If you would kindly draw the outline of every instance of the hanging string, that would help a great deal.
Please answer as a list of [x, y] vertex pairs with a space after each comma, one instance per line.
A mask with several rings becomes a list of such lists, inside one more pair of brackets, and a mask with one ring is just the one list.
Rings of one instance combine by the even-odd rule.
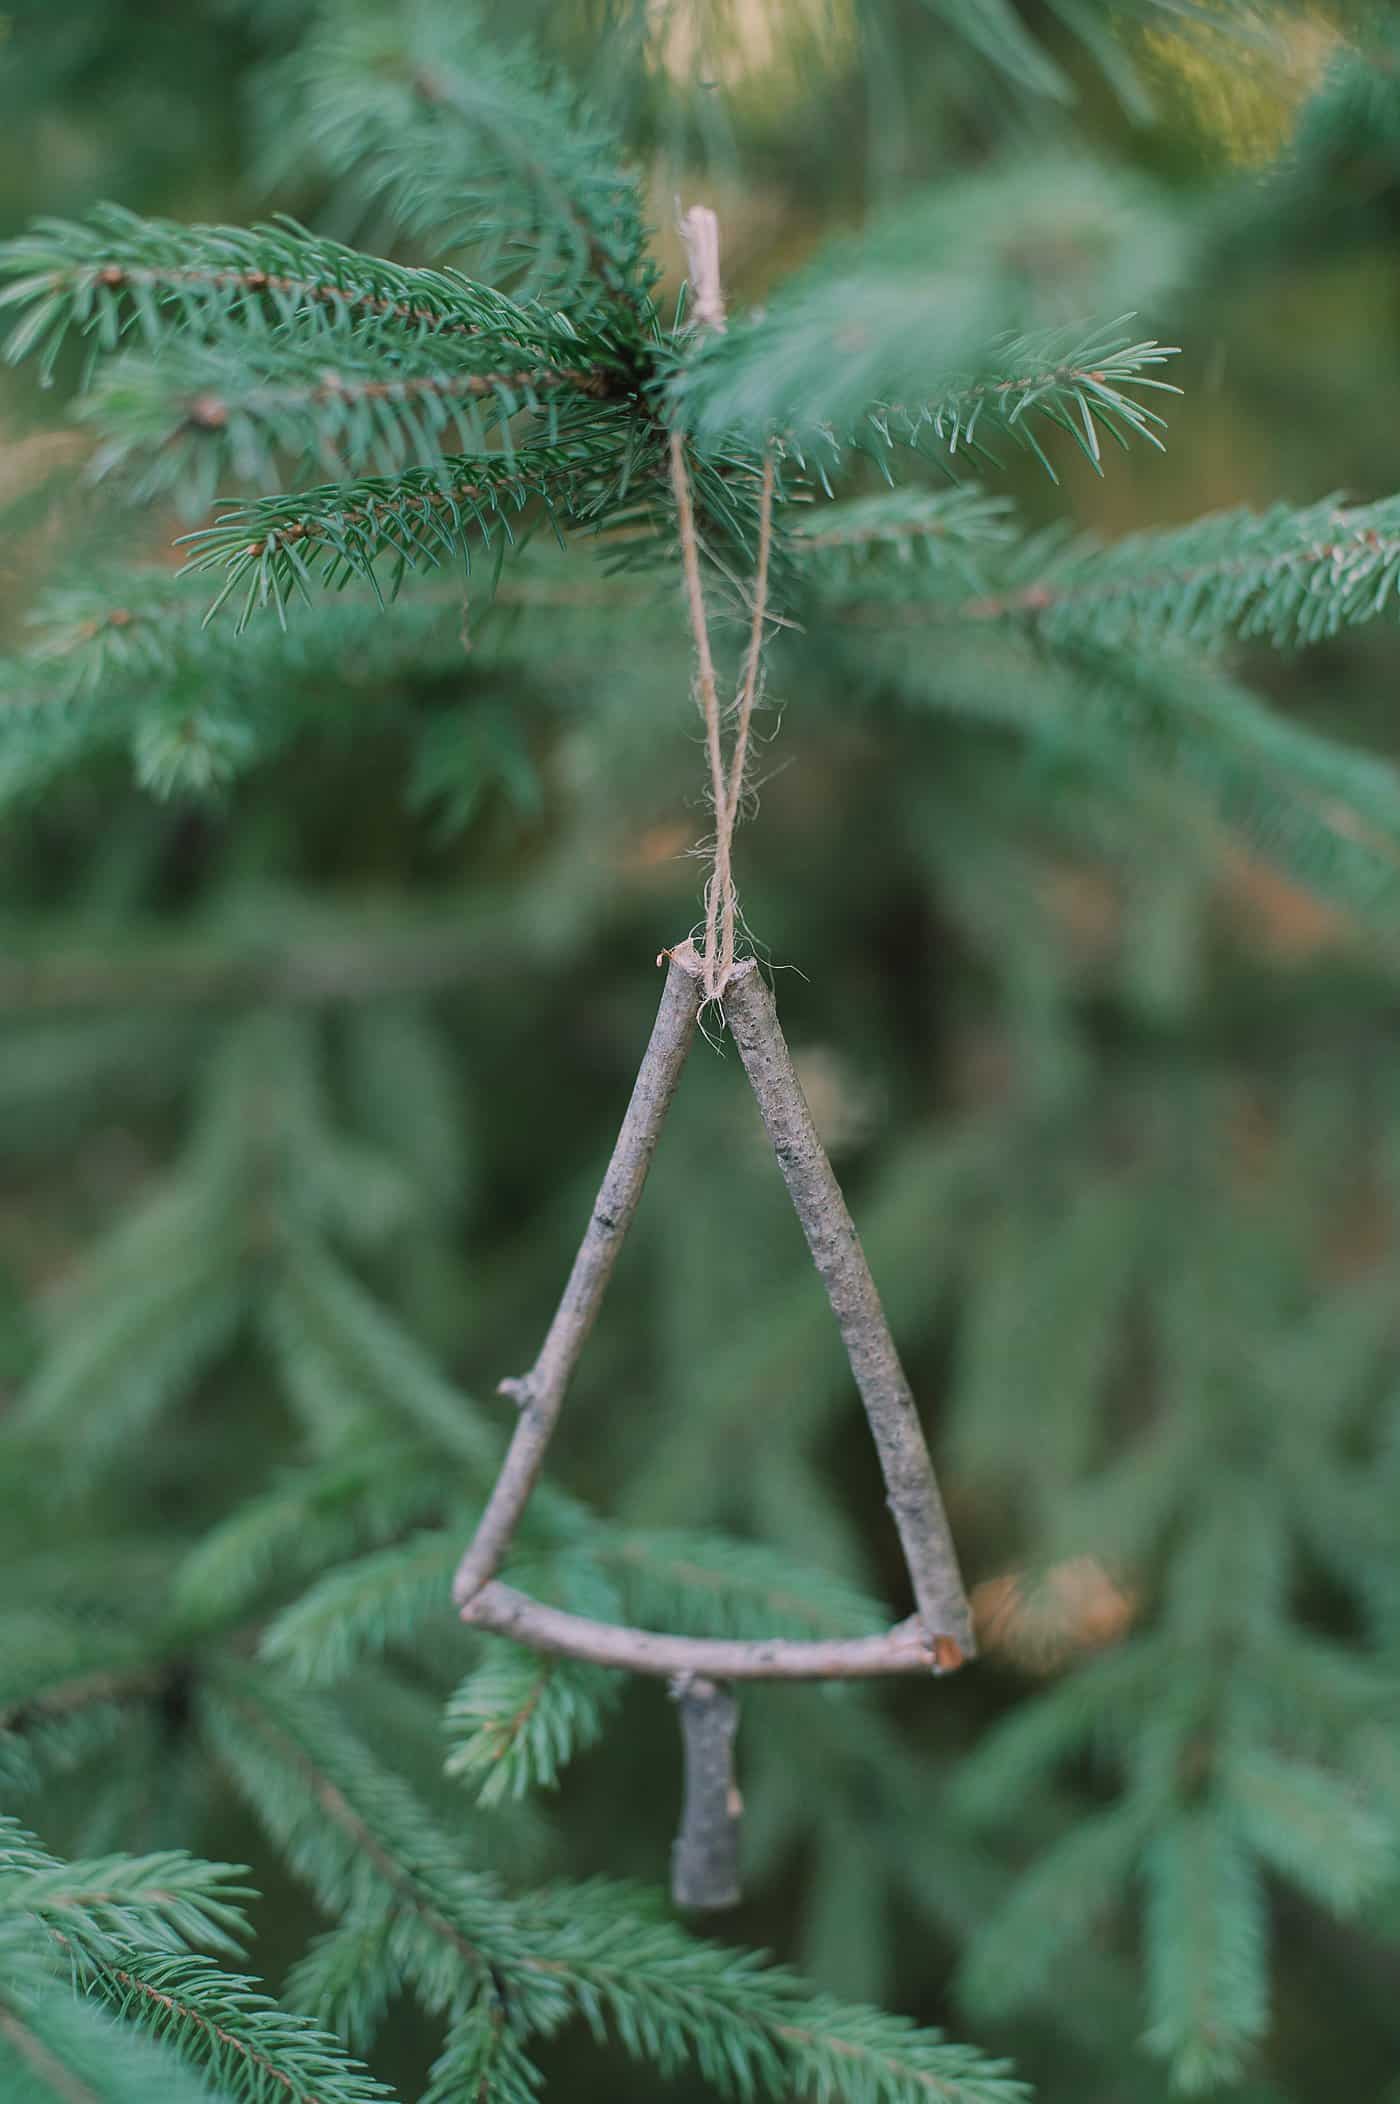
[[671, 478], [676, 503], [689, 614], [696, 653], [696, 686], [705, 728], [711, 799], [716, 821], [713, 867], [706, 888], [706, 921], [703, 951], [705, 997], [716, 998], [723, 984], [721, 949], [727, 939], [732, 963], [735, 900], [731, 866], [733, 825], [728, 808], [728, 782], [723, 754], [716, 678], [706, 619], [692, 500], [681, 435], [673, 432], [670, 443]]
[[758, 689], [766, 611], [775, 475], [772, 449], [765, 453], [759, 507], [759, 528], [751, 630], [728, 782], [727, 812], [731, 833], [736, 822], [742, 793], [751, 721]]
[[[696, 690], [705, 729], [710, 801], [716, 818], [712, 869], [705, 888], [704, 989], [707, 1000], [719, 997], [735, 964], [738, 900], [732, 872], [733, 837], [741, 805], [752, 718], [758, 691], [766, 613], [775, 474], [772, 450], [765, 454], [759, 506], [759, 527], [751, 626], [729, 763], [725, 766], [718, 690], [706, 616], [698, 539], [683, 436], [673, 431], [670, 442], [670, 472], [676, 507], [689, 616], [696, 653]], [[686, 243], [695, 315], [700, 326], [721, 334], [726, 325], [719, 273], [718, 220], [711, 209], [696, 205], [685, 215], [680, 226]]]

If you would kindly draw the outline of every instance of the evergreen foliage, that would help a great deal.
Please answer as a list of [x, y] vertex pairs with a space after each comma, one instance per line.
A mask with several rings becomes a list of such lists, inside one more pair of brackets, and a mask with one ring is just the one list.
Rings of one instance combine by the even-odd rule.
[[[22, 156], [34, 139], [13, 70], [90, 128], [107, 204], [68, 169], [1, 254], [14, 420], [41, 381], [72, 397], [72, 430], [17, 441], [0, 710], [3, 905], [0, 1262], [0, 2094], [21, 2104], [532, 2104], [541, 2095], [706, 2094], [900, 2104], [1217, 2095], [1241, 2104], [1383, 2094], [1400, 2062], [1389, 1981], [1400, 1887], [1395, 1256], [1400, 1125], [1391, 1074], [1400, 794], [1388, 711], [1400, 562], [1400, 466], [1372, 296], [1400, 210], [1400, 104], [1389, 21], [1268, 9], [857, 3], [840, 22], [779, 8], [766, 34], [661, 8], [470, 10], [451, 0], [208, 0], [180, 29], [195, 185], [164, 177], [121, 10], [17, 8], [0, 84]], [[697, 781], [670, 455], [683, 438], [723, 682], [743, 664], [765, 465], [773, 474], [772, 602], [742, 887], [757, 937], [815, 984], [780, 982], [803, 1073], [917, 1380], [971, 1573], [985, 1664], [937, 1687], [756, 1689], [741, 1737], [752, 1910], [731, 1943], [677, 1925], [655, 1891], [677, 1778], [667, 1705], [615, 1674], [460, 1628], [449, 1589], [508, 1432], [489, 1384], [530, 1348], [567, 1262], [645, 1029], [648, 959], [695, 911], [681, 814]], [[551, 1481], [532, 1498], [506, 1576], [573, 1612], [700, 1636], [861, 1637], [888, 1626], [894, 1580], [841, 1358], [728, 1061], [693, 1060]], [[1188, 172], [1172, 97], [1206, 127], [1222, 80], [1274, 100], [1268, 166]], [[666, 232], [671, 177], [721, 205], [728, 325], [697, 309]], [[1336, 358], [1306, 363], [1277, 320], [1280, 291], [1327, 316], [1343, 277]], [[232, 147], [230, 76], [257, 143]], [[781, 51], [813, 69], [784, 102]]]

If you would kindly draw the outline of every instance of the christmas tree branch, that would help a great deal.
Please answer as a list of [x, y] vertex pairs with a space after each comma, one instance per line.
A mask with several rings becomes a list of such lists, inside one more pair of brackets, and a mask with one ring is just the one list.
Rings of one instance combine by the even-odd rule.
[[410, 469], [395, 477], [368, 478], [260, 500], [221, 515], [213, 527], [188, 535], [190, 571], [223, 570], [226, 577], [214, 607], [244, 586], [243, 620], [258, 606], [272, 605], [281, 613], [293, 592], [308, 596], [313, 575], [334, 589], [356, 575], [380, 591], [376, 566], [382, 557], [391, 557], [397, 579], [410, 569], [434, 566], [465, 553], [471, 530], [488, 544], [497, 530], [509, 535], [507, 508], [518, 511], [535, 498], [552, 514], [566, 509], [588, 474], [588, 462], [546, 446], [533, 446], [514, 451], [447, 458], [435, 469]]
[[601, 1305], [618, 1253], [641, 1196], [654, 1149], [693, 1038], [699, 1002], [698, 959], [673, 952], [656, 1021], [610, 1162], [562, 1297], [534, 1366], [525, 1376], [501, 1382], [500, 1390], [520, 1404], [520, 1417], [508, 1454], [475, 1536], [458, 1568], [452, 1592], [459, 1607], [468, 1607], [499, 1568], [535, 1482], [579, 1356]]
[[473, 917], [464, 923], [460, 907], [387, 915], [372, 911], [358, 915], [312, 916], [288, 931], [217, 929], [177, 932], [155, 927], [137, 939], [102, 947], [70, 922], [36, 923], [0, 960], [0, 1014], [32, 1016], [136, 1005], [158, 1008], [273, 1005], [316, 1006], [324, 1003], [369, 1001], [454, 987], [471, 976], [509, 967], [511, 950]]
[[81, 2078], [40, 2038], [15, 2006], [0, 1998], [0, 2038], [8, 2042], [36, 2080], [45, 2085], [49, 2095], [63, 2104], [104, 2104], [98, 2091]]
[[438, 339], [394, 341], [381, 330], [328, 339], [320, 322], [232, 343], [181, 337], [147, 351], [126, 353], [104, 368], [84, 405], [83, 416], [103, 432], [98, 472], [136, 461], [143, 471], [142, 489], [173, 487], [183, 495], [191, 485], [217, 494], [229, 475], [257, 486], [292, 481], [300, 464], [346, 477], [362, 474], [394, 476], [407, 466], [431, 467], [450, 456], [484, 451], [490, 431], [525, 411], [546, 422], [559, 401], [598, 405], [609, 399], [616, 381], [605, 368], [570, 357], [521, 357], [515, 346], [475, 337], [448, 355]]
[[1235, 637], [1264, 639], [1280, 648], [1312, 643], [1393, 609], [1400, 587], [1400, 499], [1391, 497], [1366, 506], [1348, 506], [1331, 499], [1301, 507], [1279, 505], [1258, 514], [1242, 509], [1212, 514], [1181, 527], [1131, 535], [1107, 545], [1080, 538], [1027, 573], [1045, 543], [1037, 536], [1012, 558], [1010, 577], [975, 590], [965, 596], [907, 592], [908, 570], [878, 597], [854, 599], [839, 609], [838, 619], [883, 629], [928, 623], [1022, 624], [1050, 642], [1120, 649], [1157, 640], [1208, 647]]
[[524, 357], [554, 362], [578, 335], [567, 315], [522, 305], [458, 272], [406, 266], [368, 255], [284, 221], [245, 229], [148, 219], [106, 203], [81, 222], [45, 219], [0, 251], [0, 307], [23, 310], [4, 354], [12, 362], [39, 351], [46, 377], [68, 332], [76, 329], [108, 353], [134, 338], [155, 348], [176, 335], [253, 342], [273, 324], [318, 325], [324, 342], [347, 337], [353, 329], [392, 323], [409, 345], [428, 337], [488, 337], [503, 345], [519, 346]]

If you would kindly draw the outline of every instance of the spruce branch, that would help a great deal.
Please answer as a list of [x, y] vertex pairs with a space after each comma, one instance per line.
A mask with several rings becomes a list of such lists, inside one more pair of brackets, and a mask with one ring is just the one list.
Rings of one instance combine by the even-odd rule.
[[[205, 1534], [176, 1571], [173, 1600], [179, 1617], [202, 1629], [248, 1613], [275, 1589], [279, 1593], [295, 1580], [310, 1581], [366, 1551], [382, 1547], [441, 1514], [443, 1498], [440, 1450], [384, 1429], [372, 1430], [361, 1421], [321, 1458], [285, 1472]], [[452, 1563], [451, 1547], [444, 1543], [436, 1597], [442, 1599]], [[309, 1621], [319, 1592], [315, 1585], [301, 1599]], [[300, 1668], [292, 1643], [278, 1639], [278, 1652]], [[273, 1621], [264, 1640], [269, 1646], [292, 1610]]]
[[56, 1990], [53, 1981], [40, 1976], [26, 1981], [22, 1974], [0, 1990], [0, 2075], [9, 2104], [208, 2104], [208, 2086], [172, 2054], [135, 2037], [105, 2013]]
[[455, 905], [388, 913], [372, 907], [348, 914], [300, 907], [294, 914], [277, 914], [275, 926], [203, 925], [196, 931], [171, 930], [159, 923], [128, 925], [120, 941], [99, 945], [69, 918], [33, 925], [8, 946], [0, 964], [0, 1011], [12, 1015], [62, 1015], [146, 1005], [164, 1010], [373, 1004], [396, 997], [451, 992], [493, 972], [506, 956], [504, 943], [497, 950], [488, 931]]
[[1400, 829], [1393, 767], [1369, 753], [1345, 748], [1274, 711], [1214, 661], [1181, 650], [1129, 651], [1063, 644], [1049, 650], [1008, 630], [1003, 648], [995, 649], [949, 630], [947, 648], [929, 652], [926, 623], [896, 621], [878, 635], [863, 623], [864, 649], [842, 654], [852, 691], [900, 698], [1024, 743], [1071, 781], [1078, 777], [1101, 799], [1110, 792], [1121, 799], [1124, 776], [1180, 785], [1208, 838], [1213, 828], [1220, 847], [1239, 835], [1288, 876], [1386, 931], [1400, 871]]
[[331, 1569], [271, 1622], [260, 1643], [261, 1655], [311, 1686], [331, 1685], [367, 1656], [424, 1636], [441, 1614], [458, 1556], [450, 1534], [438, 1529], [419, 1532]]
[[402, 232], [440, 255], [468, 248], [482, 272], [633, 328], [650, 314], [650, 277], [636, 182], [619, 164], [617, 144], [527, 47], [494, 50], [475, 9], [441, 0], [415, 0], [396, 8], [375, 0], [348, 16], [343, 9], [322, 7], [309, 34], [267, 83], [267, 172], [277, 180], [294, 136], [299, 165], [307, 154], [365, 204], [387, 211]]
[[504, 1995], [491, 1985], [454, 2021], [440, 2056], [434, 2063], [420, 2104], [457, 2104], [465, 2097], [481, 2104], [535, 2104], [544, 2084], [542, 2074], [528, 2057], [517, 2022]]
[[221, 1971], [200, 1958], [164, 1957], [135, 1950], [104, 1959], [89, 1968], [92, 1986], [114, 2013], [148, 2036], [176, 2048], [185, 2060], [219, 2084], [221, 2093], [240, 2104], [376, 2104], [391, 2093], [347, 2056], [337, 2043], [304, 2017], [285, 2011], [249, 1979]]
[[1231, 637], [1262, 638], [1279, 648], [1316, 642], [1349, 625], [1377, 618], [1394, 599], [1400, 576], [1400, 498], [1354, 508], [1329, 499], [1300, 509], [1280, 505], [1262, 514], [1238, 511], [1210, 516], [1183, 528], [1135, 535], [1105, 547], [1079, 543], [1029, 581], [967, 601], [959, 611], [970, 621], [1022, 620], [1051, 641], [1087, 641], [1109, 647], [1156, 639], [1211, 645]]
[[130, 1665], [110, 1667], [48, 1678], [42, 1685], [0, 1708], [0, 1733], [28, 1730], [34, 1723], [91, 1709], [123, 1704], [160, 1691], [169, 1672], [165, 1663], [144, 1657]]
[[327, 355], [368, 329], [385, 351], [421, 345], [424, 338], [486, 338], [520, 364], [565, 362], [586, 343], [566, 314], [518, 302], [455, 271], [403, 266], [345, 246], [285, 220], [246, 229], [145, 219], [119, 206], [104, 203], [84, 221], [38, 220], [28, 233], [0, 246], [0, 307], [24, 310], [5, 346], [11, 364], [38, 353], [46, 383], [69, 332], [89, 337], [100, 353], [111, 353], [134, 340], [154, 350], [178, 340], [221, 342], [251, 352], [279, 326], [306, 332], [319, 328]]
[[1161, 1831], [1148, 1857], [1147, 1943], [1149, 2046], [1172, 2063], [1179, 2088], [1200, 2093], [1239, 2078], [1268, 2023], [1265, 1898], [1253, 1862], [1213, 1806], [1183, 1811]]
[[392, 479], [364, 480], [268, 499], [223, 514], [215, 526], [188, 536], [190, 571], [225, 573], [215, 609], [234, 593], [243, 593], [240, 627], [256, 608], [272, 606], [283, 622], [289, 600], [298, 593], [309, 601], [313, 581], [337, 588], [358, 576], [384, 599], [378, 565], [386, 559], [390, 567], [388, 595], [393, 597], [407, 572], [469, 557], [473, 538], [489, 546], [499, 537], [512, 538], [511, 517], [536, 499], [548, 513], [568, 514], [580, 503], [594, 472], [593, 463], [564, 449], [529, 447], [513, 452], [444, 459], [437, 470], [414, 469]]
[[548, 1657], [505, 1643], [492, 1643], [482, 1664], [469, 1673], [450, 1698], [444, 1714], [444, 1728], [450, 1744], [444, 1771], [473, 1789], [483, 1806], [521, 1798], [529, 1790], [554, 1787], [568, 1762], [598, 1741], [623, 1692], [622, 1678], [574, 1661]]
[[154, 353], [126, 353], [105, 367], [80, 410], [102, 435], [92, 469], [98, 475], [135, 468], [135, 493], [143, 498], [171, 488], [196, 515], [207, 510], [230, 480], [253, 485], [290, 481], [308, 468], [348, 481], [369, 474], [386, 477], [485, 450], [491, 433], [518, 416], [529, 417], [546, 445], [559, 438], [556, 401], [603, 402], [610, 388], [604, 373], [584, 366], [539, 364], [502, 368], [488, 342], [481, 357], [444, 359], [436, 341], [395, 347], [361, 332], [347, 342], [321, 343], [313, 332], [278, 330], [242, 346], [177, 340]]
[[12, 1804], [35, 1796], [73, 1774], [92, 1767], [124, 1742], [128, 1717], [121, 1701], [95, 1702], [50, 1717], [41, 1707], [13, 1710], [0, 1720], [0, 1790]]
[[588, 1531], [588, 1557], [621, 1588], [631, 1617], [649, 1627], [677, 1627], [691, 1634], [742, 1637], [773, 1635], [837, 1637], [878, 1635], [889, 1623], [883, 1606], [821, 1568], [796, 1563], [792, 1556], [762, 1542], [741, 1541], [710, 1532], [639, 1529], [596, 1521]]
[[[91, 2094], [125, 2104], [142, 2072], [153, 2082], [151, 2100], [167, 2094], [159, 2074], [184, 2066], [219, 2083], [219, 2095], [239, 2104], [366, 2104], [389, 2095], [303, 2018], [288, 2015], [249, 1981], [188, 1953], [190, 1943], [233, 1950], [248, 1928], [238, 1902], [252, 1896], [230, 1866], [197, 1862], [180, 1854], [63, 1862], [49, 1855], [9, 1818], [0, 1817], [0, 1949], [27, 1950], [84, 1998], [73, 2002], [78, 2039], [108, 2037], [117, 2075], [96, 2074]], [[70, 2036], [61, 1997], [51, 1993], [35, 2009], [56, 2025], [44, 2038], [59, 2069], [67, 2058], [59, 2042]], [[31, 2034], [25, 2050], [32, 2065], [49, 2067]], [[0, 2035], [23, 2041], [18, 2009]], [[6, 1966], [6, 1985], [24, 1985], [24, 1974]], [[114, 2029], [96, 2017], [103, 2006], [122, 2023]], [[195, 2092], [180, 2085], [178, 2095], [208, 2094], [202, 2081]], [[154, 2053], [137, 2042], [144, 2033], [160, 2050]], [[59, 2096], [75, 2094], [54, 2074]]]
[[[373, 1964], [392, 1946], [394, 1962], [429, 2007], [459, 2012], [501, 1982], [522, 2025], [552, 2032], [570, 2013], [666, 2073], [689, 2063], [725, 2094], [760, 2089], [779, 2099], [798, 2085], [865, 2104], [1023, 2104], [1026, 2093], [1003, 2066], [897, 2018], [813, 1996], [798, 1980], [749, 1954], [695, 1941], [658, 1916], [653, 1900], [615, 1885], [573, 1886], [513, 1901], [463, 1863], [459, 1848], [435, 1826], [402, 1783], [386, 1774], [318, 1709], [258, 1676], [241, 1675], [206, 1696], [206, 1724], [256, 1810], [326, 1905], [351, 1911], [360, 1961]], [[339, 1991], [364, 1998], [341, 1974]]]
[[[419, 1440], [465, 1469], [473, 1483], [483, 1483], [497, 1452], [497, 1440], [479, 1406], [444, 1377], [417, 1341], [380, 1305], [319, 1237], [304, 1232], [288, 1234], [277, 1321], [295, 1392], [298, 1353], [315, 1363], [304, 1370], [328, 1383], [341, 1399], [332, 1417], [337, 1439], [364, 1435], [367, 1427]], [[315, 1419], [317, 1397], [308, 1397], [309, 1415]]]
[[1012, 499], [989, 496], [972, 482], [937, 491], [909, 488], [893, 489], [875, 496], [831, 502], [799, 513], [787, 523], [788, 544], [796, 557], [822, 580], [850, 586], [889, 553], [911, 573], [926, 565], [935, 572], [950, 566], [974, 591], [985, 586], [983, 567], [990, 553], [1017, 540]]
[[777, 433], [799, 458], [809, 453], [818, 473], [847, 447], [885, 457], [897, 448], [913, 448], [946, 462], [960, 453], [994, 460], [993, 445], [1000, 439], [1030, 451], [1057, 480], [1037, 426], [1061, 430], [1101, 473], [1103, 436], [1125, 449], [1135, 436], [1161, 448], [1162, 417], [1135, 398], [1133, 389], [1179, 392], [1152, 371], [1175, 354], [1175, 347], [1125, 335], [1121, 323], [1015, 335], [987, 327], [977, 292], [962, 282], [934, 276], [906, 287], [878, 272], [866, 283], [857, 258], [849, 269], [796, 286], [758, 319], [734, 326], [695, 353], [669, 382], [676, 423], [703, 445], [742, 435], [758, 442]]
[[232, 1952], [248, 1931], [242, 1903], [252, 1896], [240, 1866], [201, 1862], [175, 1850], [143, 1857], [115, 1856], [65, 1862], [48, 1855], [14, 1819], [0, 1814], [0, 1921], [15, 1918], [30, 1922], [91, 1959], [100, 1959], [119, 1944], [139, 1943], [153, 1949], [180, 1952], [193, 1942]]

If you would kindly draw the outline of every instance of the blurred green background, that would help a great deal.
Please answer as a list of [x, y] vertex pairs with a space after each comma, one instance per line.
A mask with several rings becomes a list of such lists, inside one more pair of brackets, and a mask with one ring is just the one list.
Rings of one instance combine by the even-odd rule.
[[[1139, 2050], [1141, 1932], [1130, 1910], [1080, 1939], [1055, 1980], [1008, 2007], [977, 1939], [1040, 1851], [1113, 1793], [1088, 1759], [982, 1820], [953, 1805], [963, 1761], [1085, 1661], [1155, 1625], [1170, 1557], [1215, 1496], [1225, 1535], [1245, 1536], [1282, 1470], [1390, 1495], [1395, 1449], [1379, 1406], [1400, 1382], [1392, 1299], [1399, 1149], [1394, 918], [1354, 910], [1273, 847], [1268, 785], [1237, 832], [1135, 766], [1117, 797], [1010, 734], [973, 730], [914, 695], [813, 674], [798, 649], [771, 673], [757, 814], [739, 839], [746, 920], [775, 965], [783, 1019], [922, 1399], [982, 1626], [986, 1660], [954, 1683], [850, 1701], [794, 1688], [745, 1703], [750, 1898], [731, 1926], [844, 1995], [877, 1999], [1014, 2054], [1048, 2100], [1152, 2100], [1166, 2079]], [[363, 1272], [464, 1387], [481, 1394], [532, 1359], [612, 1137], [659, 988], [652, 959], [697, 917], [702, 764], [679, 600], [655, 575], [598, 590], [596, 630], [522, 607], [508, 649], [476, 639], [486, 575], [464, 588], [460, 663], [329, 683], [309, 729], [222, 793], [152, 798], [123, 758], [19, 805], [0, 836], [0, 1379], [17, 1390], [38, 1357], [42, 1313], [102, 1235], [171, 1171], [212, 1064], [264, 1006], [286, 1025], [264, 1068], [273, 1094], [315, 1067], [326, 1120], [407, 1164], [408, 1186], [353, 1190]], [[646, 170], [660, 259], [679, 285], [678, 202], [715, 205], [732, 304], [749, 304], [832, 233], [925, 192], [994, 252], [1011, 315], [1033, 322], [1133, 311], [1133, 331], [1181, 344], [1165, 455], [1138, 448], [1101, 478], [1062, 445], [1058, 488], [1020, 457], [1002, 482], [1029, 516], [1119, 535], [1222, 507], [1400, 490], [1400, 48], [1387, 17], [1272, 8], [1129, 13], [894, 0], [515, 1], [485, 10], [500, 39], [531, 34], [620, 126]], [[901, 1577], [862, 1420], [734, 1057], [699, 1048], [550, 1465], [599, 1507], [654, 1527], [728, 1527], [899, 1598]], [[277, 209], [373, 248], [377, 229], [303, 167], [268, 83], [304, 23], [295, 0], [49, 0], [0, 16], [0, 224], [115, 199], [141, 212], [236, 222]], [[1400, 2064], [1392, 1899], [1363, 1919], [1337, 1920], [1284, 1886], [1274, 1895], [1275, 2026], [1264, 2072], [1230, 2094], [1262, 2100], [1382, 2096]], [[94, 551], [158, 555], [183, 521], [93, 506], [71, 483], [85, 452], [21, 369], [0, 395], [3, 612], [18, 635], [40, 579]], [[646, 1686], [515, 1843], [528, 1870], [661, 1877], [675, 1816], [678, 1753], [665, 1703]], [[294, 1446], [283, 1401], [255, 1350], [235, 1343], [201, 1377], [176, 1430], [110, 1462], [197, 1536], [270, 1476]], [[1393, 751], [1400, 640], [1387, 619], [1291, 657], [1242, 648], [1235, 666], [1283, 712], [1382, 755]], [[1355, 1538], [1342, 1508], [1296, 1525], [1287, 1610], [1299, 1629], [1365, 1647], [1338, 1564]], [[259, 1964], [274, 1979], [306, 1939], [309, 1915], [251, 1834], [214, 1802], [178, 1838], [255, 1861], [268, 1887]], [[652, 2095], [651, 2075], [572, 2044], [557, 2081], [577, 2099]], [[1213, 1370], [1189, 1408], [1163, 1401], [1173, 1349], [1208, 1335]], [[168, 1838], [177, 1799], [162, 1787], [106, 1846]], [[382, 2072], [409, 2082], [430, 2052], [406, 2011]], [[87, 1844], [80, 1790], [47, 1840]], [[1373, 1590], [1395, 1586], [1382, 1518]]]

